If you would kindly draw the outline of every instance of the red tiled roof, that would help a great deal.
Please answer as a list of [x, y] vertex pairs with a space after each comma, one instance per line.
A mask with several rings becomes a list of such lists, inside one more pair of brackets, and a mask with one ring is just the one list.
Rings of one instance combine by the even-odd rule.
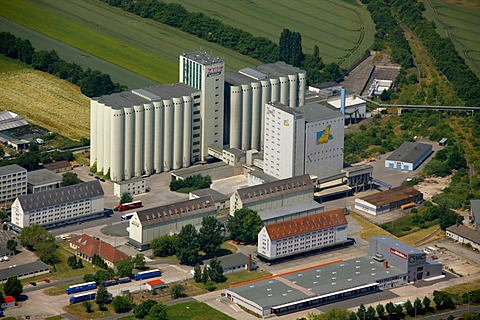
[[164, 282], [162, 280], [158, 279], [154, 280], [146, 283], [151, 286], [152, 286], [164, 284]]
[[4, 302], [7, 303], [15, 302], [15, 299], [11, 296], [4, 296]]
[[126, 254], [116, 249], [111, 245], [107, 243], [96, 239], [84, 234], [75, 238], [71, 242], [79, 245], [77, 251], [89, 257], [93, 257], [93, 255], [97, 254], [102, 258], [111, 262], [114, 263], [125, 260], [131, 258]]
[[347, 220], [341, 208], [308, 216], [294, 219], [273, 224], [267, 225], [265, 227], [268, 234], [271, 240], [277, 240], [310, 232], [316, 231], [347, 224]]

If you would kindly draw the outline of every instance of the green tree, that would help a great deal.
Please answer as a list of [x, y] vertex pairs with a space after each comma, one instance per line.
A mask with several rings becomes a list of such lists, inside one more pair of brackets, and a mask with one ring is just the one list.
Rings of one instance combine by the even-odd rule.
[[201, 282], [205, 284], [206, 284], [209, 279], [209, 271], [206, 265], [205, 265], [202, 272], [201, 277]]
[[9, 295], [17, 297], [23, 292], [23, 287], [20, 280], [16, 277], [11, 277], [13, 278], [8, 278], [3, 288], [5, 295]]
[[19, 237], [20, 243], [29, 250], [35, 251], [35, 248], [37, 244], [45, 242], [55, 242], [54, 236], [49, 233], [43, 228], [35, 223], [34, 225], [23, 228], [21, 233]]
[[77, 262], [77, 265], [78, 269], [84, 268], [83, 262], [82, 259], [79, 258]]
[[57, 246], [56, 246], [55, 242], [50, 241], [46, 241], [46, 242], [37, 243], [35, 246], [35, 251], [40, 260], [48, 264], [52, 264], [57, 262], [58, 260], [57, 256], [56, 255]]
[[83, 306], [84, 306], [87, 313], [92, 313], [93, 311], [92, 305], [90, 301], [85, 301], [83, 302]]
[[192, 224], [188, 224], [185, 226], [183, 226], [176, 239], [176, 246], [175, 244], [177, 254], [176, 254], [181, 263], [185, 264], [190, 265], [194, 264], [199, 258], [199, 249], [198, 236], [197, 232], [195, 228]]
[[124, 193], [123, 193], [120, 199], [120, 204], [129, 203], [133, 201], [133, 197], [130, 193], [126, 192]]
[[133, 276], [132, 269], [133, 271], [134, 265], [134, 264], [132, 260], [127, 260], [129, 259], [121, 261], [117, 264], [117, 273], [118, 277], [128, 277], [132, 278]]
[[405, 303], [404, 308], [405, 306], [405, 310], [409, 316], [413, 316], [415, 312], [415, 310], [413, 306], [413, 305], [410, 300], [407, 300]]
[[365, 319], [372, 320], [375, 318], [375, 308], [373, 306], [369, 306], [366, 311], [365, 318]]
[[113, 299], [112, 304], [113, 308], [116, 313], [122, 313], [127, 312], [131, 310], [133, 306], [133, 301], [124, 296], [117, 296]]
[[375, 309], [376, 309], [376, 313], [378, 314], [379, 318], [383, 318], [385, 314], [385, 308], [382, 304], [378, 304]]
[[253, 210], [246, 208], [241, 208], [243, 209], [236, 210], [233, 217], [229, 217], [227, 224], [228, 229], [230, 232], [230, 237], [234, 240], [238, 241], [245, 244], [257, 244], [258, 234], [261, 229], [263, 224], [261, 219], [257, 212]]
[[434, 302], [437, 310], [454, 309], [455, 307], [455, 303], [452, 298], [451, 295], [445, 292], [435, 290], [433, 293], [434, 298], [433, 299]]
[[422, 301], [422, 303], [426, 312], [429, 312], [431, 309], [431, 300], [426, 296], [425, 296]]
[[149, 299], [139, 304], [134, 307], [133, 313], [135, 317], [136, 318], [140, 319], [144, 318], [148, 316], [152, 307], [156, 305], [157, 303], [155, 300]]
[[132, 259], [133, 266], [137, 269], [144, 269], [146, 264], [145, 258], [144, 254], [138, 253]]
[[160, 303], [158, 303], [152, 307], [149, 314], [150, 319], [161, 320], [168, 320], [168, 318], [166, 310], [164, 305]]
[[154, 256], [158, 256], [163, 257], [170, 256], [175, 254], [175, 236], [165, 235], [157, 238], [154, 238], [151, 242], [151, 247]]
[[395, 306], [392, 302], [389, 302], [385, 305], [385, 309], [388, 315], [389, 320], [390, 319], [393, 319], [395, 314], [397, 310]]
[[201, 265], [197, 263], [194, 269], [194, 281], [198, 283], [202, 282], [202, 271], [200, 266]]
[[7, 249], [12, 251], [16, 251], [17, 247], [17, 242], [15, 240], [11, 239], [10, 238], [7, 242]]
[[215, 258], [210, 261], [209, 274], [210, 279], [216, 283], [226, 282], [226, 278], [223, 274], [223, 269], [221, 265], [221, 264], [222, 263]]
[[178, 284], [171, 286], [170, 293], [172, 298], [175, 299], [181, 298], [186, 296], [185, 291], [186, 290], [185, 287], [179, 284]]
[[361, 304], [357, 310], [356, 314], [359, 319], [365, 319], [366, 315], [366, 309], [364, 305], [365, 304]]
[[202, 226], [199, 231], [198, 237], [199, 237], [200, 250], [203, 250], [207, 256], [210, 256], [216, 252], [224, 240], [222, 234], [221, 225], [217, 219], [213, 216], [209, 216], [202, 219]]
[[419, 314], [424, 314], [424, 312], [421, 300], [418, 298], [416, 298], [414, 302], [414, 306], [415, 312], [414, 314], [418, 315]]
[[68, 186], [83, 183], [83, 181], [79, 179], [76, 173], [70, 172], [66, 172], [66, 173], [62, 175], [62, 179], [61, 186]]
[[105, 306], [108, 302], [110, 298], [110, 293], [109, 295], [107, 288], [102, 284], [99, 285], [96, 296], [96, 302], [100, 309], [104, 309]]
[[209, 290], [207, 291], [212, 291], [216, 290], [216, 283], [214, 281], [210, 280], [208, 280], [205, 284], [205, 289]]

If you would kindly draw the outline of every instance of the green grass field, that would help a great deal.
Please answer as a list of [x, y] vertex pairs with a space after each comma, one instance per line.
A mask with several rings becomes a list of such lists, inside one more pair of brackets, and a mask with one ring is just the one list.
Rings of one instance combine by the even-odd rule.
[[0, 16], [41, 33], [75, 48], [82, 50], [90, 54], [160, 83], [173, 83], [178, 81], [178, 55], [184, 52], [202, 50], [225, 59], [227, 68], [234, 69], [260, 64], [260, 62], [222, 47], [197, 38], [175, 29], [150, 20], [141, 18], [118, 9], [96, 0], [75, 1], [71, 0], [60, 1], [50, 0], [35, 1], [31, 0], [1, 2], [0, 11]]
[[256, 1], [209, 1], [183, 0], [165, 0], [170, 2], [180, 3], [190, 11], [200, 12], [217, 19], [228, 25], [247, 31], [257, 36], [263, 36], [277, 43], [281, 33], [284, 28], [301, 33], [304, 53], [312, 53], [314, 45], [318, 45], [321, 55], [326, 62], [341, 62], [343, 67], [347, 67], [360, 57], [373, 44], [374, 25], [366, 8], [360, 6], [353, 1], [316, 0], [276, 1], [272, 0]]
[[479, 35], [480, 25], [480, 0], [462, 1], [455, 1], [455, 2], [444, 0], [423, 0], [426, 8], [425, 14], [428, 19], [435, 22], [438, 31], [442, 36], [449, 37], [452, 41], [460, 55], [464, 58], [468, 66], [480, 77], [480, 39]]
[[23, 63], [6, 57], [5, 56], [0, 54], [0, 74], [2, 73], [18, 71], [25, 69], [29, 69], [30, 67]]

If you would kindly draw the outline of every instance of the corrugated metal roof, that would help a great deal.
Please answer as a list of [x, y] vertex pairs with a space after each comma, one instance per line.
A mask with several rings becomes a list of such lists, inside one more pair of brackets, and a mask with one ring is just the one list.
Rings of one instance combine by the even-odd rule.
[[197, 215], [216, 211], [216, 205], [211, 195], [194, 199], [157, 207], [143, 210], [137, 212], [138, 217], [142, 226], [149, 226], [183, 218], [191, 217]]
[[344, 225], [347, 225], [347, 221], [343, 212], [341, 209], [337, 209], [320, 213], [304, 217], [294, 219], [272, 224], [264, 226], [271, 240], [277, 240], [289, 237], [326, 229], [333, 227]]
[[388, 190], [373, 194], [360, 198], [360, 199], [378, 207], [405, 199], [411, 198], [422, 194], [421, 192], [411, 187], [397, 187]]
[[[227, 269], [225, 268], [230, 268], [238, 266], [247, 264], [248, 262], [248, 258], [245, 254], [238, 252], [236, 253], [219, 257], [217, 259], [221, 264], [222, 268]], [[204, 261], [204, 265], [209, 265], [212, 259], [210, 259]]]
[[432, 147], [431, 145], [422, 143], [415, 142], [411, 142], [405, 141], [399, 148], [392, 152], [392, 153], [386, 160], [394, 161], [398, 161], [410, 163], [415, 163], [427, 153], [431, 151]]
[[250, 187], [244, 188], [237, 190], [238, 195], [244, 204], [277, 197], [301, 191], [311, 190], [313, 199], [313, 184], [311, 180], [309, 174], [290, 178], [266, 183]]
[[87, 199], [105, 195], [99, 181], [96, 180], [88, 182], [69, 186], [26, 195], [19, 196], [18, 199], [24, 211], [28, 211], [67, 203], [75, 201]]
[[480, 244], [480, 232], [473, 229], [467, 227], [461, 224], [457, 224], [459, 225], [454, 225], [447, 228], [446, 229], [446, 230], [456, 234], [477, 244]]
[[471, 200], [470, 203], [472, 214], [474, 219], [476, 223], [480, 223], [480, 200]]

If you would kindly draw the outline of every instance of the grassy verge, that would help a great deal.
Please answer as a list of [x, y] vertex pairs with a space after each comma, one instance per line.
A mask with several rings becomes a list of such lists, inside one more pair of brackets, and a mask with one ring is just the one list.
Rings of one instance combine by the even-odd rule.
[[13, 72], [22, 70], [27, 69], [31, 69], [31, 67], [17, 60], [15, 60], [8, 58], [1, 54], [0, 55], [0, 73]]
[[427, 229], [433, 226], [438, 226], [439, 220], [437, 219], [430, 221], [425, 221], [421, 224], [415, 223], [413, 219], [416, 214], [408, 214], [390, 222], [381, 225], [382, 228], [398, 237], [402, 237], [409, 234], [422, 230]]
[[[234, 284], [236, 284], [257, 279], [258, 279], [272, 275], [269, 271], [255, 271], [251, 272], [245, 271], [235, 273], [226, 275], [227, 277], [227, 281], [223, 283], [216, 284], [216, 290], [222, 290], [227, 288]], [[191, 279], [188, 283], [201, 289], [206, 291], [204, 287], [203, 283], [197, 283]]]
[[[415, 232], [401, 237], [400, 240], [405, 243], [412, 246], [415, 246], [426, 237], [437, 231], [440, 226], [436, 224], [425, 229], [421, 229]], [[445, 236], [445, 232], [440, 232], [433, 236], [434, 237], [428, 239], [428, 242], [434, 241], [444, 237]]]
[[392, 236], [392, 234], [385, 230], [368, 221], [368, 220], [353, 212], [349, 214], [361, 225], [362, 229], [360, 233], [360, 237], [364, 240], [369, 241], [371, 237], [376, 236]]
[[442, 290], [452, 294], [459, 295], [472, 290], [477, 290], [480, 286], [480, 279], [478, 279], [471, 282], [461, 284], [445, 288], [446, 289]]
[[106, 310], [100, 311], [95, 301], [91, 301], [93, 312], [88, 313], [82, 303], [73, 304], [62, 308], [67, 312], [81, 319], [98, 319], [106, 317], [115, 315], [116, 314], [113, 309], [112, 305], [107, 305]]
[[74, 254], [73, 251], [69, 250], [68, 242], [63, 242], [59, 243], [59, 247], [57, 251], [57, 256], [60, 262], [55, 265], [55, 272], [52, 274], [61, 279], [65, 279], [80, 276], [82, 276], [87, 273], [93, 273], [96, 271], [90, 263], [83, 261], [85, 267], [81, 269], [71, 269], [67, 264], [67, 259]]
[[58, 315], [59, 316], [55, 316], [44, 318], [47, 320], [60, 320], [64, 319], [62, 316]]

